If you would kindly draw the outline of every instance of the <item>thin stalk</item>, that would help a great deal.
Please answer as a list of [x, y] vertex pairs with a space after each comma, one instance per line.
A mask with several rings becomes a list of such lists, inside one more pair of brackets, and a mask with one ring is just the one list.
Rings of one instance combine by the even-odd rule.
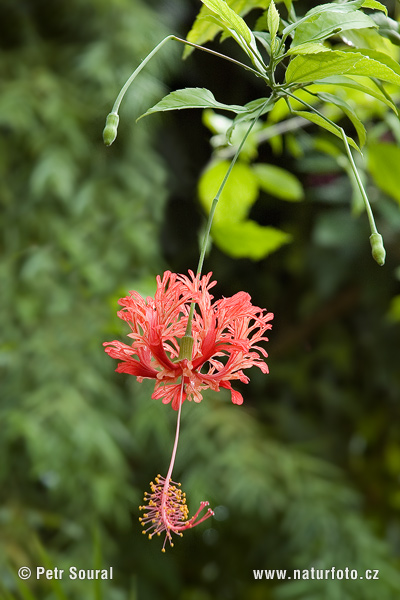
[[[178, 444], [180, 428], [181, 411], [184, 383], [184, 379], [182, 375], [182, 377], [179, 404], [177, 419], [176, 431], [173, 449], [172, 453], [169, 468], [165, 480], [163, 490], [163, 496], [166, 497], [168, 490], [171, 477], [175, 461]], [[169, 516], [164, 514], [165, 513], [166, 501], [162, 501], [161, 505], [163, 513], [162, 517], [164, 521]]]
[[222, 192], [235, 164], [252, 129], [262, 113], [267, 103], [271, 101], [269, 97], [257, 113], [242, 139], [240, 143], [225, 175], [213, 200], [211, 207], [201, 248], [201, 251], [197, 269], [197, 274], [200, 275], [202, 270], [203, 265], [208, 243], [210, 231], [215, 211]]
[[371, 234], [378, 233], [370, 204], [362, 182], [360, 177], [352, 155], [350, 147], [347, 140], [347, 137], [343, 129], [341, 128], [342, 137], [345, 147], [347, 155], [362, 196], [365, 206], [370, 226]]
[[376, 226], [372, 210], [366, 193], [353, 158], [351, 150], [345, 133], [342, 127], [333, 122], [328, 118], [312, 106], [306, 102], [287, 91], [287, 94], [297, 100], [312, 111], [320, 116], [334, 127], [340, 132], [350, 164], [358, 185], [363, 199], [369, 222], [371, 234], [369, 239], [371, 246], [373, 259], [381, 266], [383, 266], [385, 262], [386, 253], [383, 242], [383, 238], [379, 233]]
[[[252, 129], [262, 113], [267, 103], [272, 99], [268, 98], [257, 113], [242, 139], [240, 143], [225, 175], [213, 200], [207, 222], [206, 226], [206, 230], [203, 238], [199, 260], [197, 268], [197, 275], [200, 275], [202, 270], [209, 239], [212, 224], [216, 208], [222, 192], [245, 143]], [[191, 327], [194, 311], [195, 303], [191, 303], [185, 335], [186, 336], [191, 336]]]
[[332, 126], [337, 129], [339, 133], [340, 133], [344, 132], [342, 128], [327, 117], [317, 109], [305, 101], [298, 97], [293, 94], [287, 90], [285, 90], [285, 94], [291, 97], [305, 106], [313, 112], [322, 118]]
[[174, 40], [211, 54], [235, 64], [259, 76], [262, 76], [259, 72], [245, 64], [230, 57], [213, 50], [204, 47], [180, 38], [174, 35], [169, 35], [160, 42], [146, 57], [131, 75], [122, 88], [117, 97], [113, 106], [112, 113], [117, 114], [122, 100], [126, 92], [136, 77], [158, 51], [170, 40]]
[[342, 127], [341, 127], [332, 121], [322, 113], [303, 100], [295, 96], [289, 92], [286, 93], [297, 100], [312, 111], [320, 116], [330, 124], [336, 128], [341, 135], [350, 164], [360, 190], [365, 206], [371, 230], [371, 234], [378, 233], [370, 204], [356, 166], [354, 160], [346, 135]]

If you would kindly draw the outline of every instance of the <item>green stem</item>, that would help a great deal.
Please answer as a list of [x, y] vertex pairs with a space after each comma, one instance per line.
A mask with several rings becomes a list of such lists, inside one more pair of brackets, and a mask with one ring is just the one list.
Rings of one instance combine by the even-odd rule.
[[351, 150], [345, 133], [342, 127], [333, 122], [314, 107], [303, 100], [295, 96], [289, 92], [286, 93], [301, 103], [313, 112], [321, 117], [331, 125], [337, 129], [342, 138], [349, 161], [361, 193], [365, 206], [371, 230], [371, 234], [378, 233], [370, 204], [353, 158]]
[[261, 115], [267, 103], [271, 101], [271, 96], [263, 104], [251, 123], [240, 143], [225, 175], [213, 200], [210, 211], [202, 244], [200, 256], [197, 269], [197, 274], [200, 275], [202, 270], [203, 265], [208, 243], [210, 231], [214, 215], [219, 199], [229, 177], [246, 141], [251, 131]]
[[122, 100], [126, 92], [134, 80], [141, 71], [167, 41], [174, 40], [198, 49], [229, 61], [259, 76], [260, 76], [260, 73], [254, 69], [228, 56], [180, 38], [174, 35], [169, 35], [160, 42], [146, 57], [128, 79], [122, 88], [113, 106], [112, 113], [117, 114]]
[[348, 143], [346, 134], [342, 128], [340, 128], [347, 155], [362, 196], [365, 206], [370, 226], [371, 234], [378, 233], [370, 204], [362, 182], [360, 177], [352, 155], [350, 147]]
[[377, 263], [382, 266], [385, 262], [386, 253], [384, 248], [382, 236], [379, 233], [376, 226], [372, 210], [366, 193], [353, 158], [351, 150], [345, 132], [342, 127], [341, 127], [332, 121], [312, 106], [306, 102], [287, 91], [287, 94], [297, 100], [312, 111], [320, 116], [332, 126], [336, 128], [341, 135], [350, 164], [360, 190], [361, 195], [363, 199], [367, 214], [371, 231], [370, 240], [372, 251], [372, 256]]
[[344, 133], [343, 129], [327, 117], [317, 109], [305, 101], [298, 97], [293, 94], [287, 90], [285, 90], [284, 93], [302, 104], [310, 110], [319, 116], [327, 122], [332, 126], [337, 129], [339, 133]]
[[[267, 103], [271, 101], [271, 96], [263, 104], [252, 121], [240, 143], [225, 175], [213, 200], [207, 222], [205, 232], [202, 243], [200, 256], [197, 268], [197, 275], [200, 275], [202, 270], [209, 239], [212, 224], [216, 208], [222, 192], [238, 158], [249, 135], [255, 124], [261, 115]], [[192, 303], [190, 309], [185, 336], [190, 336], [195, 303]]]

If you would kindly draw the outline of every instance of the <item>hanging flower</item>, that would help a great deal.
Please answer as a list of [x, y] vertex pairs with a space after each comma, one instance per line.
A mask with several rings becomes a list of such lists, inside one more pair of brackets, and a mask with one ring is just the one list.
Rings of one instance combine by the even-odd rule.
[[165, 537], [162, 552], [165, 552], [165, 547], [167, 540], [173, 548], [172, 533], [181, 536], [186, 529], [190, 529], [198, 525], [215, 514], [209, 507], [203, 514], [204, 509], [210, 505], [207, 501], [202, 501], [199, 508], [195, 514], [189, 519], [185, 493], [181, 491], [181, 484], [164, 478], [159, 474], [150, 485], [151, 492], [145, 492], [144, 500], [145, 505], [138, 507], [145, 512], [143, 516], [139, 520], [144, 528], [143, 534], [148, 534], [149, 540], [155, 535], [159, 536], [165, 531]]
[[[145, 300], [136, 291], [131, 291], [129, 296], [118, 300], [122, 308], [117, 315], [129, 324], [131, 331], [128, 335], [132, 341], [131, 346], [116, 340], [104, 343], [106, 353], [121, 361], [115, 371], [135, 375], [138, 381], [152, 377], [156, 382], [152, 399], [162, 399], [163, 403], [172, 403], [172, 408], [178, 410], [180, 395], [180, 377], [184, 382], [183, 402], [186, 398], [199, 403], [202, 399], [202, 391], [208, 388], [218, 392], [221, 387], [231, 390], [232, 403], [243, 404], [243, 396], [232, 388], [231, 381], [238, 380], [248, 384], [249, 378], [243, 371], [253, 366], [259, 367], [263, 373], [268, 373], [268, 367], [263, 358], [269, 355], [258, 343], [269, 340], [264, 334], [272, 327], [273, 314], [251, 304], [251, 297], [246, 292], [240, 292], [231, 297], [212, 302], [213, 298], [209, 291], [217, 282], [211, 280], [212, 273], [202, 276], [189, 272], [189, 276], [166, 271], [162, 278], [157, 277], [157, 288], [154, 299], [149, 297]], [[194, 309], [191, 325], [191, 335], [185, 335], [192, 304]]]

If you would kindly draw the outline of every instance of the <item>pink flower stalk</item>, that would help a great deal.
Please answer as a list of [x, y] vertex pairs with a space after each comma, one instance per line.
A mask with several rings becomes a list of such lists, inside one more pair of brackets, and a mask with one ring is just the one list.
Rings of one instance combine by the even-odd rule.
[[142, 533], [148, 533], [149, 540], [165, 531], [165, 536], [162, 551], [164, 553], [167, 538], [171, 547], [174, 545], [172, 541], [172, 533], [182, 536], [184, 530], [195, 527], [215, 514], [210, 508], [201, 516], [202, 510], [210, 504], [206, 501], [202, 501], [199, 508], [192, 518], [188, 519], [188, 509], [186, 503], [186, 495], [180, 489], [181, 484], [170, 480], [175, 461], [179, 436], [181, 411], [183, 400], [184, 381], [182, 379], [179, 389], [179, 403], [175, 439], [169, 467], [166, 479], [160, 475], [155, 478], [155, 483], [150, 483], [151, 492], [145, 492], [144, 505], [138, 508], [146, 511], [143, 517], [139, 518], [142, 526], [147, 527]]
[[[152, 398], [161, 399], [164, 404], [171, 402], [174, 410], [179, 409], [181, 393], [181, 381], [183, 382], [182, 403], [186, 398], [199, 403], [202, 399], [202, 391], [208, 388], [218, 392], [222, 388], [230, 389], [233, 404], [243, 404], [243, 396], [232, 388], [231, 381], [238, 380], [248, 384], [249, 378], [243, 371], [253, 366], [259, 367], [263, 373], [268, 373], [268, 366], [262, 358], [269, 355], [258, 343], [269, 340], [264, 333], [273, 326], [269, 323], [273, 318], [273, 314], [251, 304], [251, 297], [244, 292], [212, 302], [213, 298], [209, 291], [217, 282], [210, 281], [212, 273], [202, 276], [189, 272], [189, 276], [166, 271], [162, 278], [157, 277], [157, 288], [154, 299], [150, 297], [143, 299], [137, 292], [131, 291], [129, 296], [118, 300], [122, 308], [117, 315], [129, 324], [131, 331], [128, 335], [132, 341], [131, 346], [116, 340], [104, 343], [105, 351], [113, 358], [121, 360], [115, 371], [135, 375], [138, 381], [148, 378], [156, 379]], [[188, 334], [187, 329], [192, 305], [194, 309]]]

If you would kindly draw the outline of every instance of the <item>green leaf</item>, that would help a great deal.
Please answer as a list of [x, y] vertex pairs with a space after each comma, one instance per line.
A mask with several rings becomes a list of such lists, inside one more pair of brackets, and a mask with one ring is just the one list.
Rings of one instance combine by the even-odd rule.
[[364, 146], [366, 139], [366, 131], [364, 126], [350, 105], [339, 97], [335, 95], [328, 93], [317, 93], [318, 97], [325, 102], [331, 103], [338, 107], [343, 111], [353, 124], [355, 129], [356, 129], [360, 144], [361, 147]]
[[[298, 111], [292, 110], [293, 114], [295, 114], [304, 118], [324, 129], [325, 129], [341, 139], [342, 137], [340, 130], [332, 124], [331, 124], [318, 114], [310, 112], [304, 110]], [[360, 149], [351, 137], [346, 136], [349, 144], [359, 152], [361, 153]]]
[[221, 27], [225, 32], [226, 36], [232, 36], [241, 47], [260, 72], [265, 73], [266, 69], [261, 55], [257, 47], [256, 41], [252, 32], [248, 27], [244, 20], [238, 15], [226, 4], [225, 0], [202, 0], [203, 3], [216, 14], [206, 17]]
[[229, 6], [224, 0], [201, 0], [207, 8], [218, 15], [228, 28], [232, 29], [250, 45], [252, 39], [251, 32], [244, 20], [233, 10]]
[[[385, 65], [400, 76], [400, 67], [399, 63], [390, 56], [384, 52], [371, 48], [361, 48], [357, 47], [356, 52], [362, 54], [362, 55], [377, 61]], [[342, 51], [354, 53], [354, 51], [350, 48], [343, 48]]]
[[212, 237], [216, 245], [223, 251], [230, 256], [236, 258], [249, 258], [253, 260], [260, 260], [279, 249], [283, 245], [289, 243], [292, 239], [290, 235], [278, 229], [262, 226], [251, 220], [239, 223], [222, 223], [216, 224], [212, 227], [211, 232]]
[[[202, 6], [197, 16], [192, 28], [187, 36], [187, 40], [193, 43], [202, 44], [214, 39], [217, 34], [221, 31], [221, 26], [205, 21], [204, 17], [211, 12], [206, 6]], [[226, 4], [238, 15], [243, 16], [255, 8], [260, 8], [267, 9], [271, 0], [227, 0]], [[187, 46], [183, 55], [185, 59], [193, 50], [192, 47]]]
[[316, 85], [320, 84], [325, 85], [332, 85], [335, 87], [339, 86], [352, 88], [362, 92], [376, 98], [384, 103], [388, 106], [397, 114], [397, 109], [394, 103], [388, 98], [378, 89], [373, 81], [369, 80], [371, 87], [363, 84], [348, 77], [344, 76], [332, 76], [334, 77], [327, 78], [320, 82], [318, 81], [315, 82]]
[[305, 22], [309, 20], [312, 16], [317, 15], [321, 13], [334, 11], [343, 13], [352, 12], [356, 10], [362, 6], [364, 0], [356, 0], [352, 2], [339, 3], [332, 2], [330, 3], [319, 5], [315, 7], [306, 13], [306, 15], [294, 23], [287, 26], [283, 31], [283, 37], [285, 38]]
[[280, 19], [279, 13], [276, 8], [275, 4], [273, 0], [271, 0], [267, 15], [267, 20], [268, 30], [271, 36], [271, 40], [274, 40], [279, 29]]
[[300, 201], [304, 199], [304, 192], [300, 181], [290, 172], [280, 167], [268, 164], [254, 164], [252, 168], [257, 178], [258, 184], [261, 189], [274, 196], [283, 200], [292, 201]]
[[271, 37], [269, 33], [262, 31], [254, 31], [253, 34], [256, 39], [260, 42], [270, 56], [271, 53]]
[[377, 186], [394, 199], [400, 204], [400, 186], [398, 172], [399, 174], [400, 156], [400, 149], [397, 145], [390, 143], [377, 142], [368, 145], [368, 166], [372, 176]]
[[354, 11], [360, 8], [366, 0], [356, 0], [349, 2], [333, 2], [326, 4], [318, 5], [309, 10], [306, 14], [304, 18], [308, 18], [313, 15], [318, 14], [322, 12], [329, 12], [332, 10], [341, 12], [345, 13]]
[[[256, 176], [248, 165], [238, 162], [234, 166], [220, 197], [214, 217], [214, 224], [229, 223], [236, 223], [241, 221], [246, 218], [252, 206], [259, 196], [258, 184]], [[198, 191], [200, 201], [207, 213], [210, 212], [212, 202], [223, 179], [229, 167], [229, 161], [222, 161], [213, 164], [204, 172], [200, 179]]]
[[400, 45], [400, 25], [397, 21], [379, 13], [371, 15], [373, 19], [378, 26], [378, 33], [379, 35], [389, 39], [392, 43], [396, 45]]
[[247, 110], [244, 106], [234, 105], [228, 105], [218, 102], [210, 91], [204, 88], [186, 88], [172, 92], [155, 105], [147, 110], [139, 119], [145, 116], [158, 112], [194, 108], [216, 108], [237, 113], [244, 112]]
[[392, 83], [400, 85], [400, 75], [390, 67], [377, 60], [363, 55], [362, 53], [350, 51], [331, 51], [308, 55], [306, 57], [298, 56], [291, 60], [286, 73], [286, 83], [305, 83], [323, 79], [335, 75], [342, 75], [346, 74], [354, 76], [363, 76], [374, 77]]
[[362, 7], [365, 8], [374, 9], [383, 11], [387, 16], [388, 12], [386, 6], [376, 0], [364, 0]]
[[328, 52], [331, 50], [321, 43], [311, 42], [307, 42], [290, 48], [286, 54], [287, 55], [313, 54], [324, 52]]
[[257, 47], [256, 41], [254, 36], [250, 29], [248, 29], [244, 21], [242, 20], [247, 29], [248, 35], [244, 36], [239, 32], [238, 28], [230, 27], [225, 20], [215, 13], [205, 14], [204, 19], [215, 24], [224, 31], [221, 41], [229, 37], [233, 37], [250, 59], [259, 71], [265, 74], [266, 72], [266, 68], [261, 55]]
[[314, 15], [297, 27], [292, 44], [293, 47], [308, 42], [324, 40], [333, 35], [341, 32], [347, 30], [370, 28], [377, 28], [376, 23], [368, 16], [357, 10], [350, 13], [337, 12], [332, 10], [318, 15]]

